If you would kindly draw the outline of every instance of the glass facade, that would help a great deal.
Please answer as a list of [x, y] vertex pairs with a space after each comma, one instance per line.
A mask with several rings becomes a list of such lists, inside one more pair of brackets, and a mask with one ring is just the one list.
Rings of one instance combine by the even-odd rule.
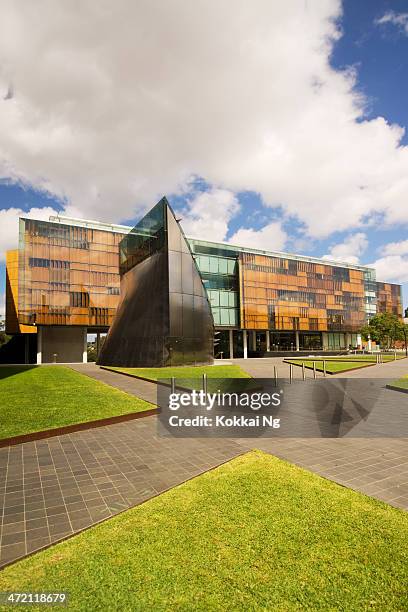
[[19, 323], [29, 325], [76, 325], [94, 327], [109, 327], [113, 321], [119, 301], [120, 281], [118, 266], [119, 244], [125, 234], [118, 232], [66, 224], [24, 219], [20, 219], [19, 244], [18, 305]]
[[210, 301], [215, 326], [239, 327], [240, 323], [239, 316], [239, 301], [238, 254], [236, 250], [225, 245], [211, 245], [202, 241], [189, 239], [189, 243], [192, 250]]

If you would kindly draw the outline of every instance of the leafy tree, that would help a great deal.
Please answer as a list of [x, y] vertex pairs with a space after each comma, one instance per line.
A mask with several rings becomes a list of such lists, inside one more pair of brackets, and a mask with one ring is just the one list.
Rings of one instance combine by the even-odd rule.
[[382, 347], [387, 349], [392, 348], [397, 340], [403, 339], [403, 324], [399, 318], [395, 315], [390, 313], [379, 313], [370, 319], [367, 325], [362, 328], [361, 333], [364, 339], [367, 340], [369, 336]]
[[5, 344], [10, 340], [11, 336], [7, 335], [5, 332], [5, 321], [2, 319], [0, 319], [0, 347]]

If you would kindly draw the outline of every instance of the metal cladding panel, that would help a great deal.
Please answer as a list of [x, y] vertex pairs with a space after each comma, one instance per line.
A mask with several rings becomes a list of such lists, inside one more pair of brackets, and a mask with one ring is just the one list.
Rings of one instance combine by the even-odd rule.
[[213, 346], [214, 328], [210, 304], [196, 264], [187, 241], [169, 205], [167, 211], [167, 223], [169, 258], [169, 310], [170, 332], [166, 345], [169, 353], [168, 365], [183, 365], [213, 362]]
[[120, 304], [113, 324], [104, 343], [98, 360], [99, 364], [127, 367], [158, 367], [163, 365], [167, 359], [164, 338], [169, 334], [168, 279], [168, 263], [166, 251], [161, 251], [149, 257], [129, 270], [122, 278], [121, 291], [123, 297]]
[[[202, 280], [186, 239], [167, 202], [164, 198], [141, 221], [134, 229], [135, 240], [126, 239], [121, 247], [123, 255], [123, 272], [121, 291], [122, 299], [115, 319], [103, 346], [98, 363], [126, 367], [156, 367], [170, 365], [186, 365], [213, 362], [213, 320], [210, 306]], [[154, 244], [158, 250], [154, 253]]]

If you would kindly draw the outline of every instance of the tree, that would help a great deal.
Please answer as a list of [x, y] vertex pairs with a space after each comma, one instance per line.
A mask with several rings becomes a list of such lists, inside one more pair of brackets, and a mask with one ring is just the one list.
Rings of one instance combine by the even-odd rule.
[[362, 328], [361, 333], [364, 339], [367, 340], [369, 336], [374, 341], [381, 345], [381, 347], [388, 349], [393, 347], [395, 345], [395, 341], [403, 338], [403, 324], [399, 318], [395, 315], [390, 313], [379, 313], [370, 319], [368, 323]]

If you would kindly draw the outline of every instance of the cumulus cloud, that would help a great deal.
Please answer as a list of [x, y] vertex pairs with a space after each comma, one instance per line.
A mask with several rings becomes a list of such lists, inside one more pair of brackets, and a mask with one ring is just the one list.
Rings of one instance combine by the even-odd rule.
[[323, 256], [323, 259], [336, 261], [354, 264], [358, 264], [361, 256], [365, 251], [368, 245], [368, 240], [365, 233], [360, 232], [349, 235], [342, 243], [332, 246], [327, 254]]
[[392, 242], [385, 245], [381, 249], [381, 253], [384, 255], [408, 255], [408, 240], [398, 242]]
[[396, 13], [393, 9], [384, 14], [381, 18], [378, 19], [374, 22], [378, 25], [390, 24], [396, 26], [403, 32], [408, 36], [408, 13]]
[[196, 193], [188, 202], [186, 206], [181, 210], [181, 225], [187, 236], [210, 240], [219, 241], [225, 240], [227, 234], [229, 222], [232, 217], [239, 209], [239, 204], [237, 199], [233, 192], [222, 189], [213, 189], [208, 191]]
[[44, 208], [31, 208], [28, 212], [24, 212], [21, 208], [12, 208], [0, 210], [0, 261], [5, 260], [5, 251], [18, 248], [18, 220], [19, 216], [44, 220], [48, 220], [50, 215], [56, 215], [59, 213], [50, 207], [46, 207]]
[[408, 282], [408, 256], [398, 255], [388, 255], [381, 258], [368, 265], [376, 269], [377, 280], [381, 281], [399, 283], [404, 283]]
[[267, 206], [278, 206], [303, 221], [309, 234], [320, 237], [356, 226], [378, 212], [390, 223], [408, 223], [408, 148], [399, 145], [404, 129], [379, 117], [369, 120], [364, 116], [365, 99], [356, 89], [356, 74], [354, 70], [336, 71], [330, 65], [330, 54], [340, 35], [341, 1], [333, 0], [271, 2], [267, 0], [173, 1], [85, 0], [79, 3], [49, 0], [1, 2], [0, 33], [0, 176], [21, 180], [66, 200], [70, 206], [90, 218], [119, 221], [144, 211], [164, 194], [183, 193], [193, 176], [201, 176], [215, 188], [230, 191], [255, 190]]
[[273, 222], [258, 230], [241, 228], [231, 236], [228, 242], [235, 245], [270, 251], [281, 251], [284, 247], [287, 237], [279, 222]]

